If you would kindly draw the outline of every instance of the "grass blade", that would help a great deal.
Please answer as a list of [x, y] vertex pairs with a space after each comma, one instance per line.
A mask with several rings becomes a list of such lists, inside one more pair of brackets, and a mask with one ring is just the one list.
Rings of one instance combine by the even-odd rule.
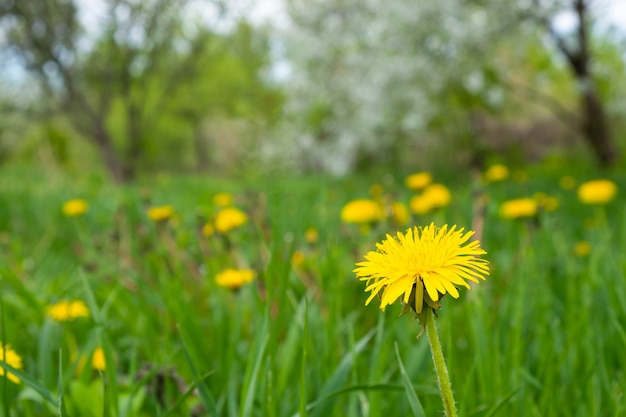
[[306, 404], [306, 368], [308, 342], [309, 331], [308, 330], [308, 299], [305, 295], [304, 299], [305, 303], [304, 326], [302, 340], [302, 356], [300, 382], [300, 392], [299, 417], [305, 417], [307, 413]]
[[253, 365], [247, 367], [242, 392], [243, 406], [240, 410], [239, 417], [247, 417], [251, 415], [252, 410], [252, 406], [256, 392], [256, 387], [258, 376], [264, 357], [269, 338], [267, 330], [268, 324], [268, 311], [266, 310], [263, 320], [263, 323], [258, 333], [258, 337], [256, 341], [256, 349], [252, 350], [248, 363]]
[[216, 416], [217, 412], [216, 404], [214, 399], [205, 383], [206, 376], [200, 376], [200, 375], [192, 359], [188, 348], [187, 339], [184, 331], [180, 328], [181, 340], [184, 353], [194, 377], [194, 383], [198, 388], [201, 397], [208, 411], [209, 415]]
[[314, 408], [312, 415], [315, 417], [321, 417], [329, 415], [332, 404], [332, 401], [321, 401], [322, 398], [330, 398], [330, 394], [339, 390], [343, 387], [347, 379], [350, 370], [353, 364], [355, 357], [362, 351], [373, 336], [376, 329], [372, 329], [356, 343], [355, 348], [351, 351], [347, 352], [331, 376], [320, 391], [319, 400], [320, 406]]
[[425, 414], [421, 404], [416, 394], [412, 383], [407, 373], [403, 363], [400, 356], [398, 346], [395, 342], [395, 351], [405, 390], [406, 396], [409, 402], [409, 405], [414, 416], [419, 417], [425, 417]]
[[67, 417], [67, 412], [65, 406], [64, 399], [63, 378], [62, 355], [62, 351], [63, 350], [59, 349], [59, 354], [58, 377], [57, 385], [58, 405], [58, 413], [59, 417]]
[[0, 360], [0, 366], [7, 372], [11, 373], [18, 377], [24, 384], [32, 389], [42, 396], [43, 398], [56, 408], [58, 407], [58, 403], [47, 388], [40, 384], [36, 381], [26, 374], [4, 362]]

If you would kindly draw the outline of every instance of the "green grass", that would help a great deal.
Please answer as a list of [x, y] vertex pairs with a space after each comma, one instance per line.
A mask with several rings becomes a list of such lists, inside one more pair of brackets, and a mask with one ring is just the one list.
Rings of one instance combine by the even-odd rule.
[[[403, 306], [394, 304], [381, 313], [376, 300], [366, 307], [364, 286], [353, 274], [354, 263], [397, 226], [385, 222], [367, 232], [340, 222], [340, 209], [349, 199], [367, 197], [370, 184], [384, 183], [386, 194], [407, 203], [411, 195], [398, 173], [381, 178], [259, 178], [247, 181], [161, 177], [153, 181], [119, 188], [93, 177], [76, 181], [57, 175], [5, 168], [0, 177], [0, 291], [3, 317], [0, 338], [24, 359], [19, 386], [0, 377], [0, 416], [277, 416], [358, 416], [443, 415], [426, 336], [417, 338], [421, 326], [409, 313], [398, 318]], [[547, 166], [528, 169], [529, 179], [521, 185], [511, 180], [484, 187], [488, 196], [482, 241], [493, 271], [488, 279], [456, 300], [446, 296], [437, 323], [460, 416], [620, 416], [625, 414], [626, 360], [626, 212], [626, 177], [620, 172], [609, 174], [622, 190], [617, 200], [602, 208], [580, 205], [573, 190], [560, 190], [557, 180], [568, 168]], [[216, 210], [211, 197], [222, 190], [235, 195], [235, 205], [248, 213], [251, 222], [224, 237], [201, 235], [202, 226]], [[499, 218], [498, 205], [507, 198], [530, 196], [539, 191], [558, 197], [561, 205], [553, 212], [542, 212], [536, 221], [512, 221]], [[472, 183], [452, 183], [453, 203], [444, 210], [412, 220], [411, 224], [450, 223], [470, 229], [472, 220]], [[81, 299], [90, 307], [91, 317], [58, 324], [46, 316], [46, 306], [63, 299]], [[256, 270], [256, 281], [234, 292], [216, 285], [215, 274], [238, 263]], [[171, 204], [178, 215], [168, 223], [156, 224], [145, 215], [149, 205]], [[71, 198], [84, 197], [91, 205], [84, 217], [66, 218], [61, 212], [62, 203]], [[90, 356], [97, 346], [102, 347], [108, 365], [103, 373], [92, 370]], [[590, 242], [592, 251], [587, 257], [575, 257], [573, 247], [582, 239]], [[316, 244], [304, 241], [305, 229], [313, 227], [320, 233]], [[575, 175], [579, 181], [607, 175], [588, 169]], [[296, 268], [290, 261], [295, 250], [305, 254], [304, 263]]]

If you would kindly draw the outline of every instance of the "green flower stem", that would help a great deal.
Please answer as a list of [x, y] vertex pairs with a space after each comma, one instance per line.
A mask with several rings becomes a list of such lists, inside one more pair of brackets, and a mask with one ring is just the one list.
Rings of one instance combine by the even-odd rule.
[[434, 319], [432, 313], [428, 313], [426, 320], [426, 328], [429, 341], [431, 348], [436, 373], [439, 387], [445, 411], [445, 415], [448, 417], [457, 417], [457, 412], [447, 369]]

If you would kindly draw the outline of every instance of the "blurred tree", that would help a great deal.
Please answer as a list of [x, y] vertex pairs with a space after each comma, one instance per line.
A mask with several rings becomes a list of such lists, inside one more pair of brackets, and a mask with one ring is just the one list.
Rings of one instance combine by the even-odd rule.
[[293, 24], [285, 36], [290, 60], [293, 64], [288, 110], [293, 112], [292, 120], [298, 122], [299, 139], [296, 144], [302, 154], [306, 154], [310, 169], [324, 169], [340, 172], [374, 161], [394, 164], [412, 157], [434, 144], [426, 139], [426, 132], [437, 125], [468, 125], [469, 114], [477, 108], [496, 111], [503, 105], [504, 95], [499, 72], [493, 61], [493, 52], [500, 38], [514, 35], [517, 19], [512, 1], [485, 0], [478, 2], [447, 0], [437, 2], [396, 0], [383, 4], [374, 0], [321, 0], [314, 2], [291, 0], [288, 8]]
[[[206, 165], [206, 150], [202, 146], [199, 130], [202, 120], [212, 111], [234, 116], [244, 107], [257, 114], [268, 115], [267, 100], [278, 106], [275, 92], [264, 83], [261, 72], [265, 64], [268, 48], [260, 35], [258, 40], [251, 27], [243, 23], [236, 26], [233, 33], [218, 33], [206, 28], [206, 23], [196, 15], [190, 15], [191, 0], [103, 0], [106, 11], [98, 28], [82, 28], [77, 0], [0, 0], [1, 15], [11, 47], [18, 53], [26, 67], [40, 79], [48, 95], [55, 98], [77, 131], [97, 147], [107, 168], [117, 181], [131, 180], [142, 165], [148, 165], [163, 153], [171, 160], [187, 152], [194, 143], [200, 165]], [[223, 3], [205, 1], [202, 6], [226, 13]]]
[[[592, 42], [589, 10], [590, 2], [586, 0], [571, 0], [567, 3], [560, 1], [543, 2], [539, 0], [535, 0], [535, 4], [544, 11], [541, 21], [545, 26], [556, 44], [560, 52], [564, 55], [575, 78], [580, 96], [580, 107], [582, 123], [582, 130], [584, 137], [602, 165], [610, 165], [616, 162], [618, 158], [618, 152], [610, 131], [606, 115], [605, 107], [600, 97], [592, 71], [593, 52], [591, 46]], [[561, 13], [569, 8], [575, 17], [576, 23], [574, 32], [565, 34], [556, 31], [553, 24], [555, 13]]]
[[[565, 72], [551, 70], [559, 65], [555, 52], [547, 55], [544, 21], [550, 21], [560, 8], [553, 4], [539, 4], [514, 0], [484, 0], [478, 1], [446, 0], [436, 2], [395, 0], [383, 4], [374, 0], [289, 0], [287, 9], [293, 22], [284, 37], [292, 70], [287, 108], [294, 123], [295, 146], [310, 168], [343, 172], [359, 165], [368, 166], [373, 161], [395, 164], [426, 154], [440, 142], [447, 142], [447, 156], [460, 149], [480, 154], [473, 122], [477, 114], [501, 114], [511, 107], [511, 95], [520, 95], [520, 88], [512, 88], [510, 77], [528, 57], [528, 48], [540, 49], [542, 58], [532, 70], [544, 77], [543, 82], [531, 86], [539, 92], [531, 100], [543, 102], [548, 109], [577, 126], [577, 117], [560, 97], [550, 97], [546, 83], [560, 84]], [[611, 162], [616, 152], [602, 117], [601, 101], [586, 92], [584, 129], [576, 129], [586, 136], [601, 161]], [[589, 67], [584, 71], [591, 82]], [[516, 115], [522, 120], [529, 113]], [[527, 77], [528, 84], [536, 77]], [[575, 51], [567, 49], [573, 58]]]

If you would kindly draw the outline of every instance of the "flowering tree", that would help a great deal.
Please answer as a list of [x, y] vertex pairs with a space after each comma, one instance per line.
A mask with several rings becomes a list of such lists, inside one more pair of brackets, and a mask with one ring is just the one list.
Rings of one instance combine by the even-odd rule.
[[[510, 73], [517, 71], [516, 64], [523, 61], [527, 45], [545, 47], [545, 21], [550, 21], [559, 10], [555, 4], [538, 4], [531, 2], [490, 0], [471, 2], [461, 0], [423, 1], [392, 0], [383, 4], [373, 0], [320, 0], [314, 1], [290, 0], [288, 10], [293, 24], [286, 30], [287, 53], [292, 70], [289, 86], [290, 100], [287, 109], [296, 128], [290, 137], [296, 157], [304, 159], [307, 168], [328, 170], [340, 173], [373, 159], [388, 162], [417, 153], [421, 147], [429, 146], [429, 131], [454, 125], [456, 137], [474, 137], [478, 132], [472, 132], [471, 121], [477, 110], [502, 110], [509, 96], [516, 93], [509, 83]], [[548, 65], [557, 65], [551, 56]], [[554, 98], [547, 98], [546, 103], [555, 102]], [[474, 146], [473, 138], [467, 145]]]

